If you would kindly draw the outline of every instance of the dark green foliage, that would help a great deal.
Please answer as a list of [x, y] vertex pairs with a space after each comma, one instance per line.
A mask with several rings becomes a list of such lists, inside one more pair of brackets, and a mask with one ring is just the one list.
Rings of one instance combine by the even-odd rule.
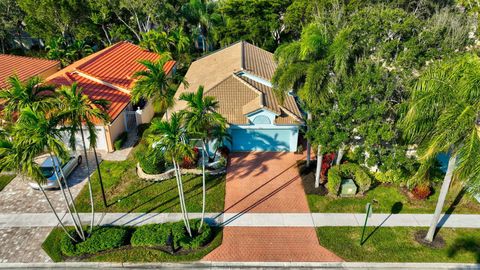
[[[147, 247], [161, 247], [168, 248], [168, 244], [173, 244], [175, 250], [179, 248], [186, 249], [195, 249], [203, 246], [211, 240], [213, 236], [213, 230], [206, 224], [203, 225], [201, 233], [199, 233], [198, 228], [201, 220], [193, 220], [191, 225], [193, 236], [192, 238], [189, 237], [185, 229], [183, 221], [172, 223], [155, 224], [145, 225], [138, 228], [136, 230], [133, 234], [131, 240], [132, 246]], [[168, 242], [172, 240], [172, 243]]]
[[337, 196], [339, 192], [342, 179], [342, 178], [339, 166], [332, 166], [328, 171], [328, 181], [326, 185], [330, 195]]
[[147, 174], [158, 174], [164, 172], [166, 168], [166, 164], [163, 153], [158, 149], [147, 148], [142, 151], [136, 151], [135, 156], [139, 163], [143, 171]]
[[122, 132], [115, 140], [114, 145], [114, 149], [119, 151], [126, 142], [128, 138], [128, 133], [126, 132]]
[[342, 179], [348, 178], [352, 178], [355, 182], [359, 189], [360, 194], [364, 194], [365, 192], [369, 190], [372, 183], [372, 179], [365, 170], [360, 165], [353, 163], [347, 163], [335, 166], [329, 169], [328, 176], [327, 188], [332, 195], [336, 196], [338, 195]]
[[91, 235], [83, 242], [75, 242], [72, 240], [65, 234], [61, 240], [61, 247], [62, 253], [68, 256], [77, 256], [87, 254], [93, 254], [98, 252], [112, 249], [120, 247], [124, 245], [128, 242], [128, 238], [129, 234], [128, 229], [123, 227], [96, 227], [93, 231]]

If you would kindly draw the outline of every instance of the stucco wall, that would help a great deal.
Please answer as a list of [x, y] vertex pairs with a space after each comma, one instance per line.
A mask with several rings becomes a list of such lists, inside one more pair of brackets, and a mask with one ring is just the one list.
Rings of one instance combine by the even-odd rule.
[[125, 122], [125, 111], [123, 111], [110, 125], [106, 126], [105, 131], [106, 129], [106, 135], [108, 152], [113, 152], [114, 150], [113, 144], [115, 140], [119, 135], [125, 131], [126, 131]]
[[41, 73], [38, 74], [39, 77], [43, 79], [45, 79], [51, 75], [52, 75], [58, 71], [60, 70], [60, 62], [58, 65], [50, 68], [51, 69], [46, 70]]
[[141, 124], [149, 123], [152, 119], [154, 115], [154, 107], [152, 102], [150, 100], [144, 107], [141, 111], [141, 113], [137, 118], [137, 123], [138, 125]]

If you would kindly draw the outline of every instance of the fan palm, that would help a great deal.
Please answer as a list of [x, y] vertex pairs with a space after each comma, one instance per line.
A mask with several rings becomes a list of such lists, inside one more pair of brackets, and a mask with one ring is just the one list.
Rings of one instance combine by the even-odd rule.
[[165, 55], [156, 62], [145, 60], [141, 60], [140, 63], [144, 66], [145, 70], [138, 71], [132, 76], [138, 79], [135, 83], [132, 93], [132, 101], [137, 102], [142, 99], [149, 100], [151, 99], [160, 103], [161, 110], [166, 112], [167, 116], [168, 114], [167, 109], [173, 106], [174, 102], [173, 97], [175, 93], [177, 84], [182, 83], [187, 84], [185, 80], [179, 75], [166, 73], [164, 69], [165, 64], [169, 61], [171, 61], [171, 57], [169, 55]]
[[177, 161], [185, 159], [183, 158], [192, 158], [194, 154], [192, 147], [187, 144], [187, 134], [185, 129], [182, 124], [181, 117], [178, 113], [173, 113], [169, 122], [158, 119], [153, 121], [150, 128], [151, 134], [150, 139], [153, 148], [163, 152], [166, 158], [172, 160], [174, 168], [177, 184], [181, 209], [185, 226], [188, 233], [192, 237], [187, 209], [186, 208], [183, 187], [180, 165]]
[[42, 79], [38, 77], [33, 77], [24, 82], [22, 82], [18, 76], [15, 75], [8, 78], [9, 85], [7, 89], [0, 91], [0, 100], [4, 106], [3, 112], [5, 116], [5, 119], [10, 121], [14, 115], [19, 113], [24, 108], [28, 106], [35, 110], [45, 111], [53, 107], [53, 101], [50, 97], [52, 96], [54, 88], [53, 86], [42, 84]]
[[411, 142], [419, 145], [418, 149], [420, 160], [427, 164], [441, 152], [448, 152], [450, 156], [447, 171], [443, 181], [434, 215], [428, 232], [425, 238], [429, 243], [433, 241], [438, 223], [452, 179], [463, 180], [473, 190], [477, 192], [480, 190], [480, 144], [479, 124], [480, 92], [480, 58], [472, 53], [450, 60], [442, 61], [430, 67], [423, 73], [414, 87], [409, 106], [404, 122], [406, 133]]
[[[35, 111], [31, 107], [26, 107], [21, 111], [19, 119], [13, 128], [13, 136], [17, 149], [28, 149], [28, 151], [21, 150], [28, 158], [39, 155], [46, 150], [55, 167], [58, 167], [61, 175], [58, 175], [57, 170], [54, 170], [56, 177], [67, 207], [67, 209], [80, 239], [85, 240], [85, 234], [84, 234], [80, 218], [76, 209], [75, 203], [71, 194], [68, 188], [68, 184], [63, 171], [62, 164], [56, 164], [57, 161], [64, 160], [68, 157], [67, 149], [62, 140], [62, 131], [58, 127], [61, 122], [59, 117], [55, 115], [51, 115], [47, 118], [43, 113]], [[62, 181], [65, 182], [70, 200], [67, 197], [67, 193], [63, 187]], [[54, 158], [55, 155], [58, 159]]]
[[210, 157], [207, 147], [208, 142], [212, 137], [212, 131], [218, 129], [226, 130], [226, 119], [220, 114], [214, 111], [218, 107], [218, 103], [213, 96], [203, 96], [204, 90], [203, 86], [201, 85], [195, 93], [183, 93], [179, 99], [187, 102], [187, 109], [181, 112], [187, 131], [197, 138], [201, 140], [202, 144], [202, 211], [201, 222], [199, 228], [202, 228], [205, 211], [206, 197], [205, 170], [205, 159], [204, 155], [206, 151], [208, 157]]
[[[103, 100], [97, 100], [89, 98], [88, 96], [83, 94], [82, 90], [76, 83], [74, 83], [70, 86], [64, 86], [56, 91], [57, 96], [61, 105], [60, 108], [59, 118], [63, 121], [64, 126], [68, 127], [70, 149], [75, 150], [76, 148], [76, 135], [79, 131], [82, 139], [83, 149], [87, 170], [87, 177], [90, 199], [92, 216], [91, 223], [91, 229], [93, 228], [94, 218], [94, 208], [93, 195], [90, 176], [90, 167], [84, 131], [84, 125], [87, 131], [88, 129], [90, 147], [95, 147], [97, 142], [97, 135], [95, 125], [93, 121], [98, 120], [103, 122], [107, 122], [109, 118], [107, 113], [105, 112], [107, 107], [107, 101]], [[97, 170], [101, 179], [99, 164], [97, 164]], [[104, 203], [106, 206], [105, 198], [104, 196]]]

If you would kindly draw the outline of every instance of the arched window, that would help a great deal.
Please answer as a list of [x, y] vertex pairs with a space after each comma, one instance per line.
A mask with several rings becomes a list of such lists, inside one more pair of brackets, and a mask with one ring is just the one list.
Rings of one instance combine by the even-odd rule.
[[260, 116], [256, 116], [253, 120], [253, 123], [256, 124], [271, 124], [271, 123], [270, 119], [266, 116], [262, 115], [258, 115]]

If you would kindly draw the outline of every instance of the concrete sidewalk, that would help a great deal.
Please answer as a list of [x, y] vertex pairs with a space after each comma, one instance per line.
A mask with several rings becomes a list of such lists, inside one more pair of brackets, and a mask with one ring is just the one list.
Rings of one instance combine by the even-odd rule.
[[[343, 226], [363, 226], [366, 214], [354, 213], [234, 213], [207, 213], [205, 216], [209, 224], [228, 227], [320, 227]], [[136, 226], [153, 223], [163, 223], [167, 222], [178, 221], [182, 219], [181, 213], [95, 213], [95, 225], [121, 225]], [[367, 226], [402, 227], [429, 227], [432, 216], [431, 214], [374, 214], [369, 218]], [[18, 214], [11, 213], [7, 214], [0, 214], [0, 228], [25, 227], [54, 227], [58, 223], [54, 215], [50, 213], [24, 213]], [[480, 215], [466, 214], [453, 214], [451, 215], [445, 215], [440, 219], [439, 226], [443, 227], [458, 228], [480, 228]], [[69, 215], [65, 213], [60, 213], [59, 215], [67, 226], [71, 224]], [[81, 213], [80, 215], [84, 224], [89, 224], [91, 215], [87, 213]], [[201, 218], [201, 213], [189, 213], [189, 218]]]

